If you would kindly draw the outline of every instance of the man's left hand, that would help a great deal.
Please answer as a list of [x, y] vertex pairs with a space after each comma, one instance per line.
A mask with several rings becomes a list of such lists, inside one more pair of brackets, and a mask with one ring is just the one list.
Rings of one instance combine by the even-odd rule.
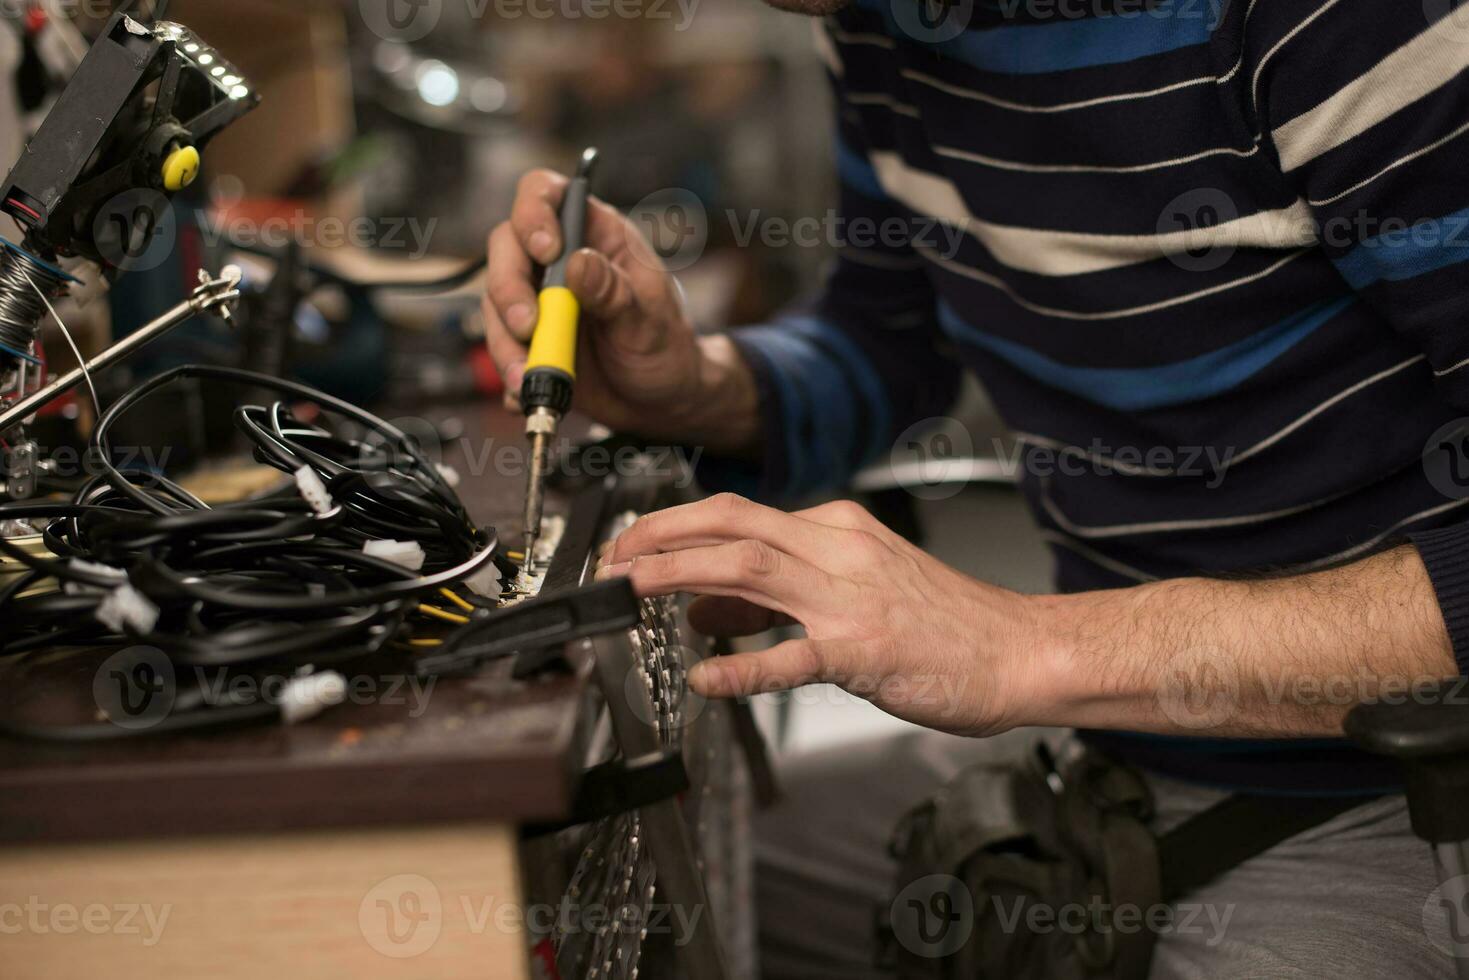
[[807, 634], [763, 650], [707, 660], [691, 671], [690, 684], [702, 696], [721, 697], [766, 693], [818, 682], [831, 682], [897, 716], [925, 726], [967, 735], [989, 735], [1035, 721], [1029, 710], [1045, 667], [1038, 600], [966, 577], [899, 537], [854, 502], [837, 502], [794, 513], [781, 512], [728, 493], [646, 516], [625, 531], [605, 554], [597, 577], [627, 575], [640, 596], [687, 592], [698, 596], [688, 612], [692, 626], [711, 636], [744, 636], [794, 621]]

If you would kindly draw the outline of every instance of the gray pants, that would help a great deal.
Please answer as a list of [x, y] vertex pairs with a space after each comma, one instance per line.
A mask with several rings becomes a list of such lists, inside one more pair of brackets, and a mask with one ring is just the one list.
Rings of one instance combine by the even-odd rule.
[[[1181, 913], [1175, 929], [1160, 934], [1151, 975], [1157, 980], [1286, 980], [1290, 978], [1450, 980], [1454, 973], [1446, 912], [1431, 897], [1438, 884], [1428, 846], [1412, 834], [1403, 796], [1374, 801], [1299, 835], [1236, 868], [1180, 902], [1205, 908], [1185, 929]], [[781, 767], [785, 799], [757, 822], [757, 894], [763, 980], [850, 980], [886, 976], [873, 966], [874, 909], [892, 899], [896, 865], [887, 852], [888, 837], [900, 816], [971, 763], [1020, 756], [1039, 738], [1066, 738], [1065, 733], [1024, 731], [982, 741], [923, 732], [796, 757]], [[1219, 801], [1225, 794], [1168, 780], [1154, 779], [1159, 828], [1165, 830]]]

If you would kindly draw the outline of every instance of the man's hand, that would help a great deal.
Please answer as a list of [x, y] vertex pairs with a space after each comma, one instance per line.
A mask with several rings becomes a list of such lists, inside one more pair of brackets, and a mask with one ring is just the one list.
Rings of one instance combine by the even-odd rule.
[[1039, 633], [1032, 599], [969, 578], [910, 545], [854, 503], [838, 502], [789, 515], [728, 494], [646, 516], [623, 533], [605, 555], [599, 577], [628, 575], [639, 594], [698, 593], [689, 615], [694, 628], [711, 635], [751, 635], [781, 623], [797, 622], [807, 635], [760, 652], [737, 654], [703, 662], [690, 674], [691, 685], [704, 696], [724, 697], [782, 690], [814, 682], [832, 682], [895, 715], [929, 727], [970, 735], [993, 734], [1030, 721], [1015, 711], [1029, 702], [1030, 679], [1043, 668], [1042, 653], [1031, 642]]
[[[575, 407], [610, 427], [648, 437], [699, 443], [715, 452], [749, 453], [756, 438], [758, 407], [750, 372], [726, 337], [698, 338], [683, 313], [676, 284], [648, 242], [626, 218], [605, 203], [592, 198], [587, 211], [586, 243], [568, 262], [567, 284], [582, 305]], [[536, 266], [555, 261], [562, 249], [558, 210], [568, 182], [565, 176], [539, 169], [528, 173], [520, 182], [510, 219], [496, 227], [489, 238], [486, 294], [482, 304], [490, 353], [504, 377], [511, 407], [518, 398], [529, 343], [537, 318]]]
[[626, 575], [641, 596], [686, 592], [699, 595], [689, 613], [694, 628], [715, 635], [748, 635], [791, 621], [805, 627], [806, 636], [760, 651], [704, 661], [690, 673], [697, 692], [715, 698], [769, 692], [820, 681], [832, 682], [898, 716], [932, 728], [973, 735], [991, 734], [1022, 725], [1069, 726], [1212, 737], [1339, 736], [1344, 715], [1360, 701], [1398, 697], [1457, 673], [1431, 582], [1415, 549], [1403, 546], [1327, 572], [1253, 581], [1182, 578], [1121, 589], [1060, 596], [1024, 596], [971, 579], [906, 543], [853, 503], [834, 503], [792, 515], [723, 495], [644, 517], [623, 533], [604, 555], [599, 577]]

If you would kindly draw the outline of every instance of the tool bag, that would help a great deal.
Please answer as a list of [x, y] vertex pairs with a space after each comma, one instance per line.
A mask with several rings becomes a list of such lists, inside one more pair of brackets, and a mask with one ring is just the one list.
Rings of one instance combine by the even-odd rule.
[[1060, 766], [1043, 743], [1028, 760], [972, 766], [936, 795], [904, 816], [890, 846], [900, 866], [896, 899], [878, 912], [879, 963], [905, 980], [1147, 980], [1160, 917], [1169, 914], [1168, 904], [1245, 860], [1302, 831], [1366, 801], [1366, 797], [1313, 799], [1231, 796], [1159, 838], [1152, 832], [1153, 797], [1141, 773], [1094, 751], [1081, 748]]

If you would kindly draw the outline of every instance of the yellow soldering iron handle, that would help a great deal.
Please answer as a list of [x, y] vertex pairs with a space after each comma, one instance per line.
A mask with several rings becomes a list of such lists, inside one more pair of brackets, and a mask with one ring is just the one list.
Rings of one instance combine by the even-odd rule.
[[539, 369], [554, 369], [575, 379], [579, 313], [579, 303], [573, 292], [565, 285], [545, 287], [538, 296], [538, 320], [530, 345], [526, 367], [526, 374]]
[[576, 373], [576, 360], [580, 306], [578, 300], [566, 284], [569, 259], [584, 241], [591, 172], [598, 153], [593, 147], [584, 152], [576, 173], [568, 184], [560, 211], [562, 253], [548, 268], [538, 298], [538, 320], [531, 340], [521, 393], [521, 402], [528, 419], [539, 418], [548, 414], [558, 419], [570, 406]]

